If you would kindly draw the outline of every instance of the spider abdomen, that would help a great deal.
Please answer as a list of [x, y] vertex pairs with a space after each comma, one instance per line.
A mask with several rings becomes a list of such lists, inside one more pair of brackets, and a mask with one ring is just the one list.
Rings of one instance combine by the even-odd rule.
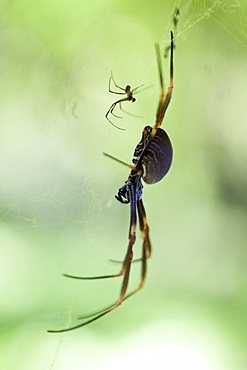
[[164, 130], [158, 127], [156, 134], [152, 140], [148, 144], [145, 150], [145, 153], [142, 158], [141, 161], [143, 172], [142, 179], [148, 184], [153, 184], [158, 182], [166, 175], [170, 168], [172, 162], [173, 152], [172, 145], [170, 140], [168, 136]]

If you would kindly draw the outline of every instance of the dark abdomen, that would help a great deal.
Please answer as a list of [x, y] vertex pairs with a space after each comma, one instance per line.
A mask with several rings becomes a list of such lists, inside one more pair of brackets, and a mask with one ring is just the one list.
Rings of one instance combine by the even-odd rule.
[[143, 174], [142, 177], [144, 181], [148, 184], [153, 184], [160, 181], [166, 174], [169, 170], [172, 162], [173, 152], [172, 145], [170, 140], [168, 136], [164, 130], [158, 127], [156, 134], [146, 150], [145, 154], [142, 159]]

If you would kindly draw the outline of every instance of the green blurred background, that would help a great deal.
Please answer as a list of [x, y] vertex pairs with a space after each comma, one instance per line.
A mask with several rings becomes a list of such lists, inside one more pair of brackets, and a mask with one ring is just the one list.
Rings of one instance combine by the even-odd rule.
[[[247, 270], [246, 175], [247, 19], [247, 4], [245, 0], [220, 1], [122, 0], [61, 1], [55, 0], [1, 0], [0, 9], [0, 153], [0, 240], [1, 246], [0, 271], [1, 301], [0, 368], [4, 370], [83, 369], [134, 369], [138, 368], [208, 370], [247, 370]], [[109, 258], [122, 260], [126, 249], [129, 223], [129, 207], [116, 202], [114, 196], [127, 178], [129, 169], [101, 155], [106, 152], [129, 163], [144, 126], [154, 124], [159, 92], [154, 43], [159, 42], [163, 51], [169, 43], [169, 31], [173, 28], [172, 17], [175, 7], [180, 9], [174, 58], [174, 91], [164, 124], [174, 146], [174, 162], [169, 174], [158, 184], [144, 187], [144, 202], [150, 227], [153, 255], [148, 262], [148, 275], [144, 289], [106, 317], [79, 330], [65, 334], [47, 334], [46, 329], [58, 329], [78, 323], [77, 317], [101, 308], [117, 299], [122, 279], [111, 281], [79, 281], [63, 278], [62, 273], [85, 276], [114, 273], [120, 267], [109, 262]], [[127, 129], [123, 131], [115, 129], [103, 116], [116, 97], [108, 92], [108, 80], [112, 70], [119, 86], [129, 84], [134, 87], [143, 84], [151, 87], [137, 95], [136, 104], [125, 103], [124, 108], [144, 118], [138, 118], [125, 114], [123, 119], [114, 119], [114, 123]], [[140, 267], [135, 264], [132, 269], [130, 288], [139, 283]], [[169, 60], [163, 57], [166, 86], [169, 79]], [[141, 242], [138, 234], [134, 256], [140, 256]]]

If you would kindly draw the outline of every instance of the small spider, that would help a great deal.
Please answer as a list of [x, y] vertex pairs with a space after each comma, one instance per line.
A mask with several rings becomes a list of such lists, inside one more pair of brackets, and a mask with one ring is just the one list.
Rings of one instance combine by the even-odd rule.
[[[113, 113], [114, 110], [117, 104], [119, 104], [120, 109], [125, 112], [134, 116], [137, 116], [124, 110], [121, 103], [125, 101], [136, 102], [136, 98], [132, 95], [137, 92], [138, 89], [145, 85], [141, 85], [131, 90], [131, 86], [129, 85], [126, 86], [125, 89], [117, 85], [113, 76], [112, 71], [111, 74], [109, 81], [109, 92], [112, 93], [120, 95], [126, 95], [126, 97], [118, 100], [113, 103], [107, 112], [105, 116], [108, 121], [116, 128], [122, 130], [126, 130], [124, 129], [119, 127], [114, 124], [113, 123], [108, 117], [109, 114], [111, 114], [117, 118], [124, 118]], [[112, 80], [116, 88], [117, 88], [123, 91], [124, 92], [116, 92], [111, 90], [111, 80]]]
[[[174, 33], [176, 36], [177, 26], [179, 19], [180, 12], [179, 8], [175, 8], [175, 9], [172, 16], [172, 21], [174, 25]], [[171, 46], [170, 45], [165, 48], [165, 50], [164, 57], [166, 58], [168, 57]], [[173, 44], [173, 48], [175, 49], [175, 44]]]
[[[133, 165], [129, 165], [107, 154], [103, 153], [113, 159], [129, 167], [131, 170], [124, 186], [119, 189], [116, 199], [120, 202], [126, 204], [130, 203], [130, 222], [127, 251], [119, 273], [110, 275], [89, 277], [80, 277], [66, 274], [65, 276], [75, 279], [90, 280], [111, 278], [123, 276], [123, 280], [119, 296], [116, 302], [101, 310], [87, 316], [78, 317], [85, 320], [83, 322], [71, 327], [59, 330], [49, 330], [49, 332], [56, 333], [64, 332], [76, 329], [91, 323], [116, 309], [125, 300], [134, 294], [142, 288], [146, 276], [147, 264], [147, 260], [151, 255], [151, 245], [149, 235], [149, 229], [142, 199], [142, 180], [148, 184], [153, 184], [158, 182], [166, 175], [170, 168], [173, 154], [172, 145], [166, 132], [160, 128], [171, 99], [173, 88], [173, 34], [171, 31], [170, 77], [170, 82], [166, 96], [164, 91], [163, 76], [161, 66], [161, 58], [159, 45], [155, 44], [156, 50], [161, 91], [156, 117], [156, 121], [153, 127], [147, 126], [143, 129], [141, 141], [136, 146], [133, 157]], [[134, 290], [127, 294], [127, 290], [132, 262], [141, 260], [141, 275], [139, 284]], [[136, 238], [136, 234], [137, 214], [139, 219], [139, 225], [143, 241], [142, 248], [142, 255], [140, 259], [133, 260], [133, 248]]]
[[179, 8], [175, 8], [174, 12], [172, 16], [173, 23], [176, 29], [177, 25], [177, 24], [179, 20], [180, 11]]

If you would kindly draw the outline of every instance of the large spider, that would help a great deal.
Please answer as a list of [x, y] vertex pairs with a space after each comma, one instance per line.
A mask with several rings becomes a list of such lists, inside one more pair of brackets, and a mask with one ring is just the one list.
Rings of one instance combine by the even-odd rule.
[[[170, 77], [170, 82], [166, 96], [164, 92], [163, 76], [161, 66], [161, 58], [159, 45], [155, 44], [161, 90], [159, 102], [156, 117], [156, 121], [154, 127], [146, 126], [143, 131], [141, 140], [136, 147], [134, 152], [133, 165], [129, 165], [107, 154], [107, 156], [131, 168], [131, 171], [125, 185], [119, 189], [116, 199], [122, 203], [126, 204], [130, 203], [130, 221], [129, 236], [127, 250], [120, 272], [112, 275], [88, 277], [79, 277], [65, 274], [65, 276], [76, 279], [89, 280], [110, 278], [123, 276], [123, 281], [119, 297], [115, 303], [100, 311], [94, 313], [88, 316], [80, 317], [79, 319], [89, 319], [75, 326], [59, 330], [49, 330], [49, 332], [58, 333], [70, 331], [88, 324], [100, 318], [114, 310], [125, 300], [142, 288], [145, 279], [147, 267], [147, 260], [151, 255], [151, 245], [149, 237], [149, 228], [147, 222], [146, 215], [142, 199], [142, 180], [148, 184], [153, 184], [158, 182], [166, 175], [170, 168], [172, 161], [172, 153], [173, 155], [172, 145], [168, 136], [164, 130], [160, 128], [172, 96], [173, 84], [173, 34], [171, 31]], [[139, 218], [139, 223], [142, 239], [143, 239], [141, 263], [141, 277], [138, 287], [126, 295], [130, 273], [131, 265], [133, 261], [133, 248], [136, 238], [137, 213]]]

